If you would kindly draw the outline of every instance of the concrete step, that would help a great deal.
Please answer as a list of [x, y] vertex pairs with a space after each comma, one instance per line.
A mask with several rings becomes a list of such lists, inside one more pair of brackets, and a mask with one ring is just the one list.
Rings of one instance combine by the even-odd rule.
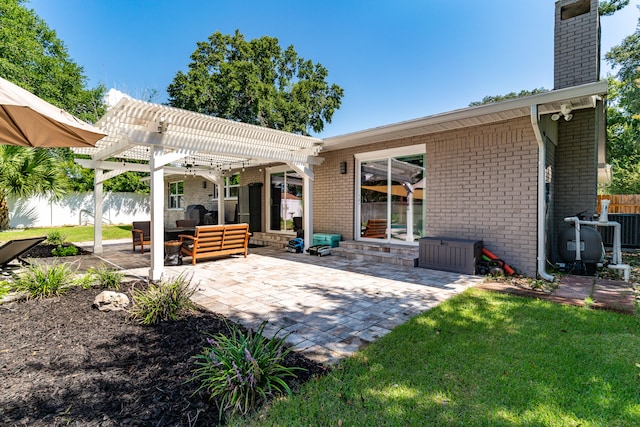
[[281, 248], [285, 248], [291, 239], [295, 238], [295, 235], [290, 235], [274, 233], [254, 232], [250, 238], [249, 242], [252, 244], [264, 246], [271, 246]]
[[331, 255], [338, 256], [353, 260], [361, 260], [376, 263], [390, 264], [413, 268], [418, 265], [418, 257], [408, 254], [394, 253], [376, 250], [366, 250], [368, 249], [355, 250], [343, 247], [341, 241], [341, 246], [336, 248], [332, 248]]
[[402, 255], [412, 256], [418, 258], [419, 254], [419, 250], [418, 246], [412, 246], [388, 243], [378, 243], [355, 241], [340, 241], [340, 247], [354, 252], [363, 251], [371, 251]]

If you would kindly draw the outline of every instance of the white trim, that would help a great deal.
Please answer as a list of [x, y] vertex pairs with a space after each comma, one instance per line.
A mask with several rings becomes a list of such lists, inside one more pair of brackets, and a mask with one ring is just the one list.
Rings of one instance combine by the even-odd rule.
[[596, 102], [607, 94], [608, 84], [606, 80], [574, 87], [561, 89], [525, 97], [460, 109], [415, 119], [346, 134], [331, 137], [323, 139], [323, 151], [329, 151], [420, 135], [430, 134], [503, 121], [520, 117], [530, 117], [531, 105], [538, 105], [539, 114], [550, 114], [560, 111], [562, 103], [570, 102], [574, 110], [596, 107]]
[[419, 154], [426, 154], [426, 144], [416, 144], [418, 145], [407, 146], [395, 148], [372, 151], [357, 153], [354, 155], [355, 159], [359, 161], [366, 160], [373, 160], [386, 158]]

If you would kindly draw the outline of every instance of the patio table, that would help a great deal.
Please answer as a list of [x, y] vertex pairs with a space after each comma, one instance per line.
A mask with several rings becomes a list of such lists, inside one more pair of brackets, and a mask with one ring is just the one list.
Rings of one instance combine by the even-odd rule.
[[165, 236], [164, 241], [170, 241], [179, 240], [179, 234], [194, 235], [195, 233], [195, 227], [178, 227], [176, 228], [165, 228], [164, 232]]

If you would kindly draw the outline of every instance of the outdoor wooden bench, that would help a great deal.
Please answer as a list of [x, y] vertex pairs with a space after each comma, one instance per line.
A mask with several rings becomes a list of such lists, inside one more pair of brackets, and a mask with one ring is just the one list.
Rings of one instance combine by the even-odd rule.
[[387, 219], [369, 219], [367, 223], [366, 228], [363, 234], [363, 237], [376, 238], [386, 238]]
[[249, 225], [245, 223], [240, 224], [214, 225], [196, 226], [194, 236], [182, 234], [179, 236], [182, 244], [181, 249], [181, 253], [192, 258], [192, 264], [195, 265], [198, 259], [237, 254], [243, 254], [246, 259], [248, 253], [249, 231]]

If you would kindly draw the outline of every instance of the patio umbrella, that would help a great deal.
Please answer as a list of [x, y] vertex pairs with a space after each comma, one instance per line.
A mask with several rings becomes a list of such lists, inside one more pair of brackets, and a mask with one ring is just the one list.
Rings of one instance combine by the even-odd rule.
[[94, 146], [96, 142], [106, 135], [91, 125], [82, 121], [65, 111], [45, 101], [22, 88], [0, 77], [0, 144], [4, 144], [21, 146], [50, 148], [57, 147], [79, 147]]

